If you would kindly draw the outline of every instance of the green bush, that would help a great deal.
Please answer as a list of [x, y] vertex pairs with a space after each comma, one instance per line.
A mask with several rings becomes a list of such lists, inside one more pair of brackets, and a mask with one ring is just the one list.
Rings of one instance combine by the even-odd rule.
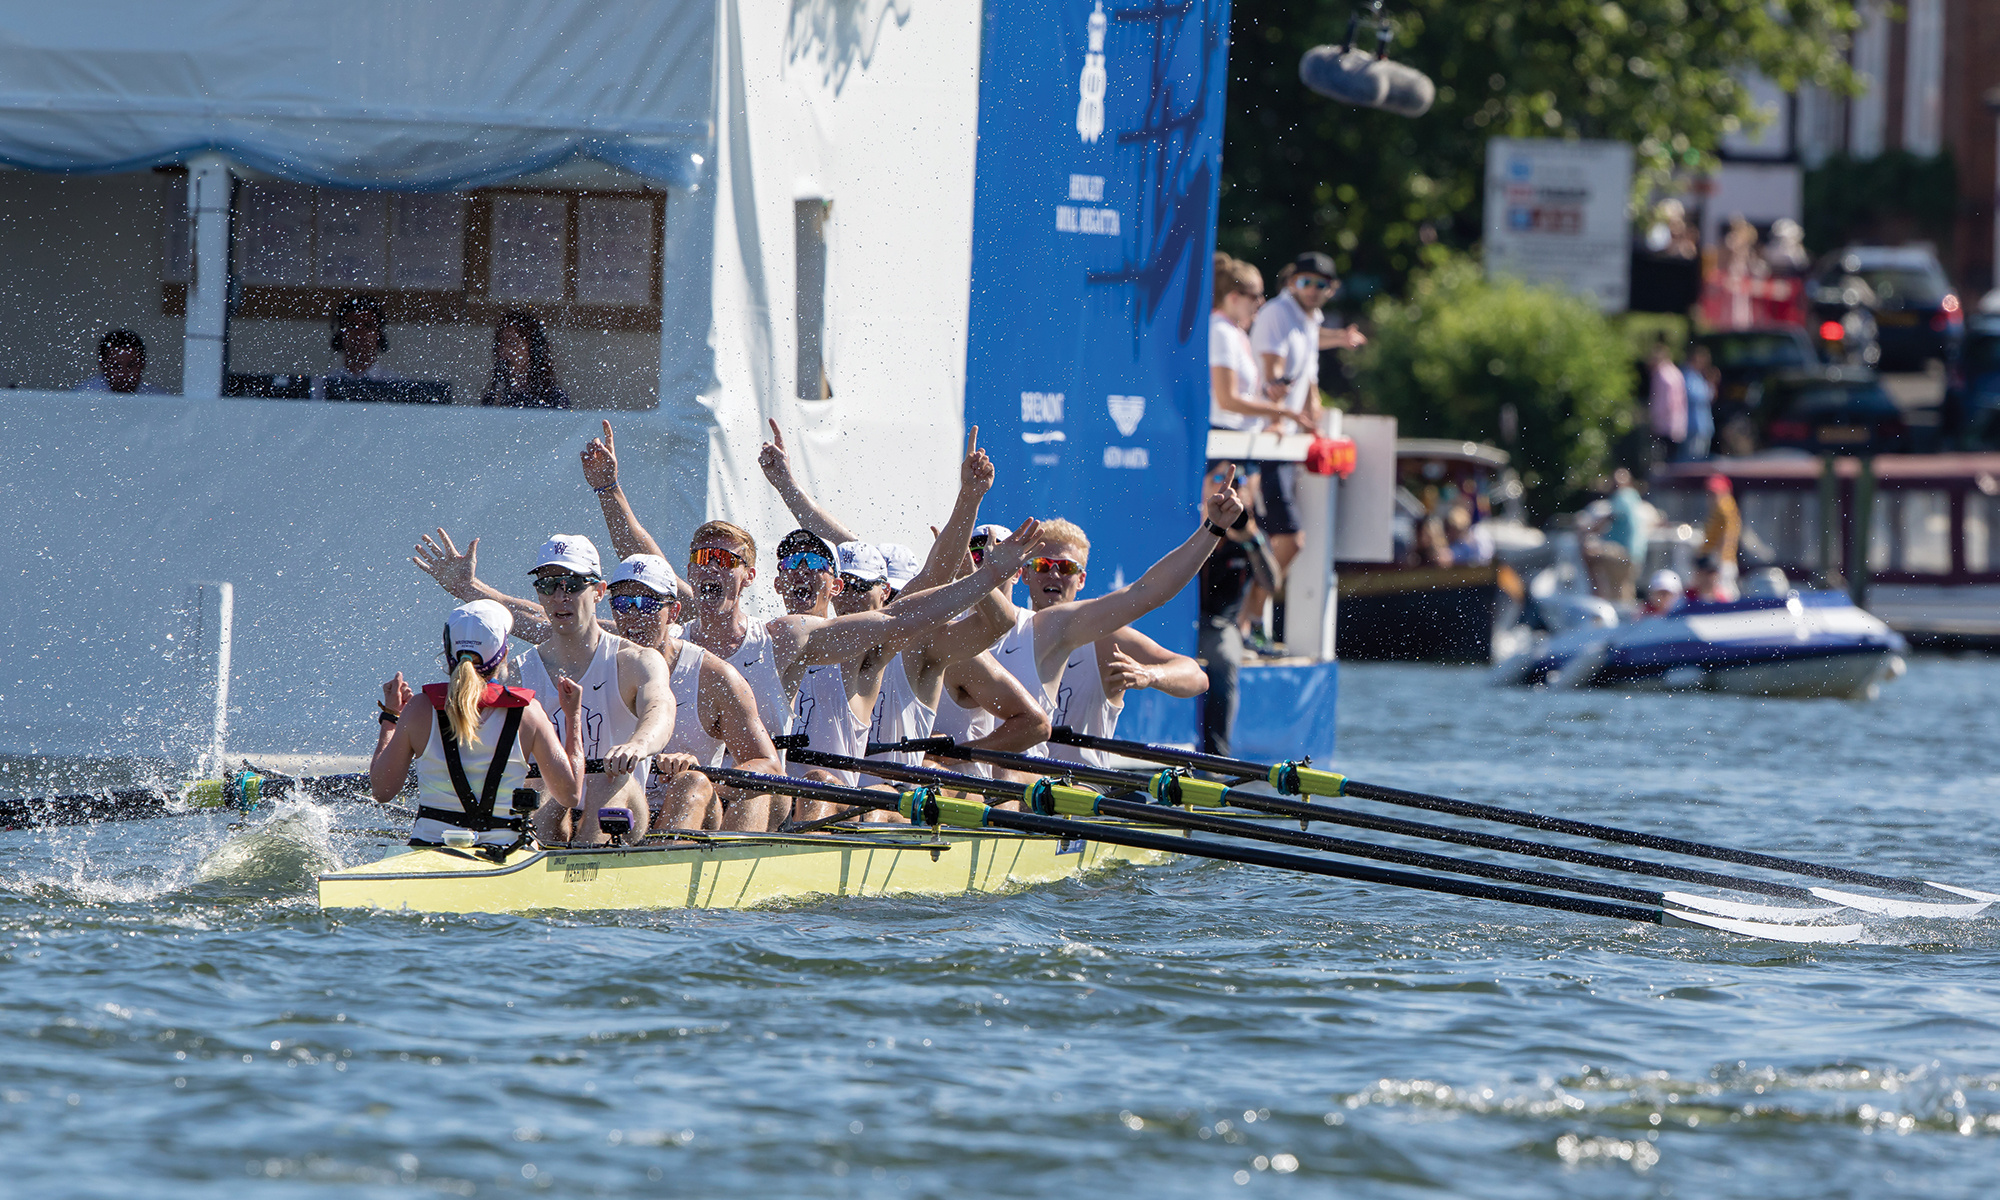
[[[1374, 332], [1361, 361], [1360, 390], [1379, 411], [1398, 417], [1401, 436], [1459, 438], [1508, 448], [1523, 481], [1529, 515], [1537, 522], [1577, 504], [1591, 482], [1609, 470], [1612, 442], [1630, 428], [1635, 373], [1626, 340], [1590, 302], [1560, 290], [1513, 282], [1487, 283], [1476, 261], [1454, 257], [1415, 278], [1407, 300], [1384, 299], [1373, 308]], [[1516, 416], [1515, 437], [1503, 439], [1502, 412], [1510, 404]]]

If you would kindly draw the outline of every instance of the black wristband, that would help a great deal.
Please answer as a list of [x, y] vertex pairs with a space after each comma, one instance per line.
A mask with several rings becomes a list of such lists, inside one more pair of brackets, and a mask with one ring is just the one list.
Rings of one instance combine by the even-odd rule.
[[378, 704], [378, 723], [393, 725], [397, 723], [399, 715], [387, 709], [385, 705]]
[[1204, 530], [1215, 536], [1226, 540], [1228, 536], [1228, 530], [1223, 526], [1205, 517], [1203, 526]]

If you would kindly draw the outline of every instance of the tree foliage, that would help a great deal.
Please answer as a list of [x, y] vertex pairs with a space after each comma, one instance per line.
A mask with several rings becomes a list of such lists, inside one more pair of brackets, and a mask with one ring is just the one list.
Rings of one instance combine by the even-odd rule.
[[1354, 278], [1350, 300], [1378, 285], [1398, 291], [1427, 243], [1469, 248], [1480, 236], [1485, 143], [1494, 136], [1612, 139], [1635, 146], [1639, 194], [1672, 182], [1677, 173], [1709, 167], [1724, 135], [1758, 120], [1756, 104], [1739, 79], [1754, 69], [1786, 89], [1808, 82], [1849, 92], [1854, 78], [1843, 57], [1846, 33], [1858, 24], [1853, 5], [1842, 0], [1544, 0], [1531, 4], [1485, 0], [1398, 0], [1387, 7], [1398, 28], [1391, 56], [1428, 73], [1438, 85], [1437, 102], [1425, 117], [1410, 119], [1343, 105], [1308, 92], [1298, 80], [1298, 61], [1307, 48], [1342, 40], [1350, 12], [1363, 4], [1235, 0], [1232, 18], [1231, 75], [1220, 214], [1221, 249], [1270, 268], [1307, 248], [1328, 250]]
[[[1612, 442], [1630, 427], [1635, 376], [1626, 339], [1589, 301], [1560, 290], [1514, 282], [1488, 283], [1474, 259], [1455, 257], [1413, 278], [1407, 300], [1384, 298], [1374, 305], [1375, 333], [1361, 360], [1361, 388], [1379, 410], [1399, 418], [1400, 436], [1467, 438], [1503, 446], [1514, 454], [1531, 516], [1538, 522], [1574, 504], [1592, 481], [1609, 470]], [[1511, 440], [1504, 437], [1502, 410], [1512, 405], [1516, 432]]]

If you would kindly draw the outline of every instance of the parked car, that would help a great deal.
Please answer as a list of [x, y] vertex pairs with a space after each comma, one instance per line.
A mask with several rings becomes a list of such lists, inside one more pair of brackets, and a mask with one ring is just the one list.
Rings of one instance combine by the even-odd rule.
[[1883, 356], [1875, 310], [1878, 303], [1876, 295], [1865, 279], [1856, 274], [1840, 272], [1817, 280], [1808, 287], [1807, 319], [1820, 359], [1831, 364], [1876, 368]]
[[1964, 334], [1962, 305], [1934, 253], [1927, 247], [1850, 246], [1825, 258], [1815, 272], [1815, 287], [1838, 287], [1842, 281], [1858, 277], [1874, 295], [1873, 311], [1881, 350], [1881, 368], [1897, 370], [1920, 369], [1932, 358], [1951, 361]]
[[1950, 383], [1944, 403], [1945, 435], [1963, 445], [2000, 448], [2000, 313], [1981, 312], [1966, 322], [1965, 335], [1950, 377]]
[[1809, 369], [1820, 363], [1812, 338], [1798, 326], [1782, 325], [1701, 334], [1695, 341], [1708, 349], [1720, 376], [1720, 386], [1712, 405], [1717, 438], [1714, 446], [1719, 453], [1743, 454], [1755, 449], [1757, 430], [1751, 416], [1760, 401], [1764, 382], [1773, 374]]
[[1910, 435], [1901, 411], [1872, 370], [1843, 366], [1828, 366], [1775, 376], [1765, 382], [1757, 414], [1762, 444], [1767, 448], [1796, 448], [1815, 453], [1870, 454], [1906, 452]]

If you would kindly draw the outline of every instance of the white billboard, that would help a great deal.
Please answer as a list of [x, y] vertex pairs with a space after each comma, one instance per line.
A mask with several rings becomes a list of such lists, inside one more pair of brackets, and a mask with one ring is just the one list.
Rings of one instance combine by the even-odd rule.
[[1488, 278], [1510, 277], [1560, 286], [1595, 299], [1605, 312], [1622, 312], [1628, 307], [1631, 245], [1628, 209], [1633, 171], [1633, 150], [1627, 143], [1496, 138], [1488, 142], [1484, 223], [1484, 259]]

